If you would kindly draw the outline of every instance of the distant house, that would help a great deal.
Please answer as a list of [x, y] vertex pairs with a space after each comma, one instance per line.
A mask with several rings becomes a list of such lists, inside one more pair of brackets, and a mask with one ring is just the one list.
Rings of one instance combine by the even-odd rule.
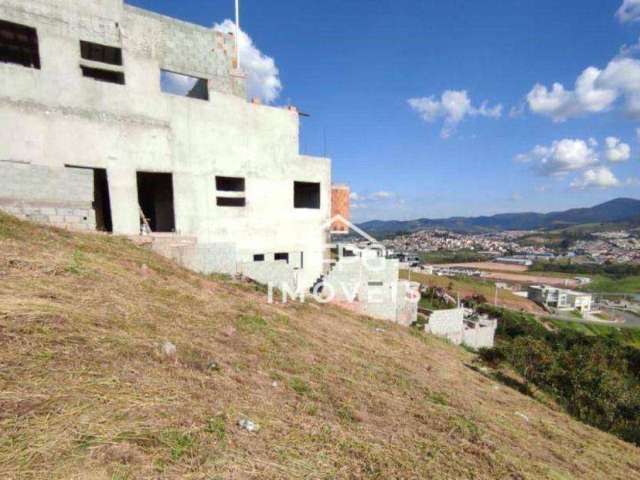
[[446, 338], [453, 343], [457, 345], [463, 344], [474, 349], [493, 347], [494, 343], [495, 332], [497, 328], [497, 320], [491, 319], [485, 316], [470, 316], [465, 318], [465, 308], [454, 308], [456, 309], [438, 310], [430, 311], [428, 317], [428, 322], [425, 326], [425, 332]]
[[592, 299], [592, 295], [587, 293], [564, 289], [543, 285], [533, 285], [528, 288], [528, 298], [537, 303], [545, 306], [555, 308], [559, 310], [577, 310], [584, 313], [591, 311]]
[[494, 260], [498, 263], [525, 266], [529, 266], [533, 265], [533, 261], [529, 259], [516, 257], [501, 257]]

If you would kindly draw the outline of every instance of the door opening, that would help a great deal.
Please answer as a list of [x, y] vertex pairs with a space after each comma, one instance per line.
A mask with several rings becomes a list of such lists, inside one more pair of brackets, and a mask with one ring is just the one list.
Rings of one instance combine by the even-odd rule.
[[65, 168], [72, 169], [89, 170], [93, 172], [93, 197], [92, 206], [95, 216], [96, 231], [113, 232], [112, 216], [108, 180], [107, 171], [103, 168], [97, 168], [65, 164]]
[[95, 211], [96, 221], [96, 231], [113, 232], [112, 218], [110, 201], [108, 181], [106, 169], [94, 169], [94, 196], [93, 207]]
[[137, 172], [138, 201], [144, 215], [148, 222], [152, 232], [175, 232], [175, 222], [173, 196], [173, 188], [172, 173]]

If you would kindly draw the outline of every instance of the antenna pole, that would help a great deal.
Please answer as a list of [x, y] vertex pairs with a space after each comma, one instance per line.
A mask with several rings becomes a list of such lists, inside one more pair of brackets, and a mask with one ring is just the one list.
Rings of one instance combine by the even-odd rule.
[[236, 62], [236, 66], [239, 71], [240, 68], [240, 51], [239, 47], [240, 35], [240, 13], [239, 0], [235, 0], [235, 30]]

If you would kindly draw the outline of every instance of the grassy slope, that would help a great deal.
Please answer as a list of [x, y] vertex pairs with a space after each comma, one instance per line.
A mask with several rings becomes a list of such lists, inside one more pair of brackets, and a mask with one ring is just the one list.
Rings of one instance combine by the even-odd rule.
[[[251, 285], [203, 278], [118, 238], [71, 234], [21, 223], [0, 213], [0, 478], [196, 478], [381, 478], [617, 478], [626, 480], [640, 475], [640, 450], [577, 422], [561, 412], [522, 395], [467, 367], [475, 356], [435, 338], [330, 307], [311, 305], [270, 306]], [[162, 361], [156, 346], [166, 338], [178, 345], [178, 363]], [[248, 416], [263, 427], [254, 435], [237, 428], [237, 420]], [[211, 360], [219, 363], [219, 371], [207, 368]]]
[[[482, 295], [490, 302], [494, 301], [496, 292], [495, 281], [487, 281], [472, 277], [465, 277], [461, 276], [455, 278], [411, 272], [411, 280], [419, 282], [425, 285], [446, 288], [452, 285], [453, 295], [459, 294], [461, 298], [472, 295], [478, 294]], [[514, 310], [523, 310], [533, 313], [543, 313], [544, 311], [537, 305], [533, 302], [525, 298], [520, 297], [507, 290], [501, 289], [498, 294], [498, 304]], [[409, 279], [409, 272], [403, 269], [400, 273], [401, 278]]]
[[632, 328], [619, 328], [607, 325], [601, 325], [592, 323], [572, 322], [547, 318], [542, 318], [543, 323], [550, 325], [558, 329], [571, 329], [588, 335], [601, 336], [611, 336], [619, 339], [622, 342], [640, 348], [640, 329]]
[[603, 293], [636, 293], [640, 292], [640, 276], [633, 276], [617, 279], [599, 275], [593, 277], [592, 282], [584, 287], [583, 289], [587, 291]]

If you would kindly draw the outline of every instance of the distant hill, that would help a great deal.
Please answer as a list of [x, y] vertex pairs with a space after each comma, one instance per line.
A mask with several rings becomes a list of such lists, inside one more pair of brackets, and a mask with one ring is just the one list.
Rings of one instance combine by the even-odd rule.
[[425, 218], [407, 221], [387, 221], [373, 220], [358, 225], [368, 232], [378, 234], [386, 234], [404, 231], [408, 232], [432, 229], [445, 229], [454, 231], [469, 232], [504, 230], [517, 230], [552, 229], [584, 224], [599, 223], [628, 223], [636, 225], [640, 224], [640, 200], [628, 198], [618, 198], [593, 207], [572, 209], [560, 212], [553, 212], [545, 214], [531, 212], [521, 213], [509, 213], [490, 216], [470, 217], [455, 217], [440, 219], [429, 219]]

